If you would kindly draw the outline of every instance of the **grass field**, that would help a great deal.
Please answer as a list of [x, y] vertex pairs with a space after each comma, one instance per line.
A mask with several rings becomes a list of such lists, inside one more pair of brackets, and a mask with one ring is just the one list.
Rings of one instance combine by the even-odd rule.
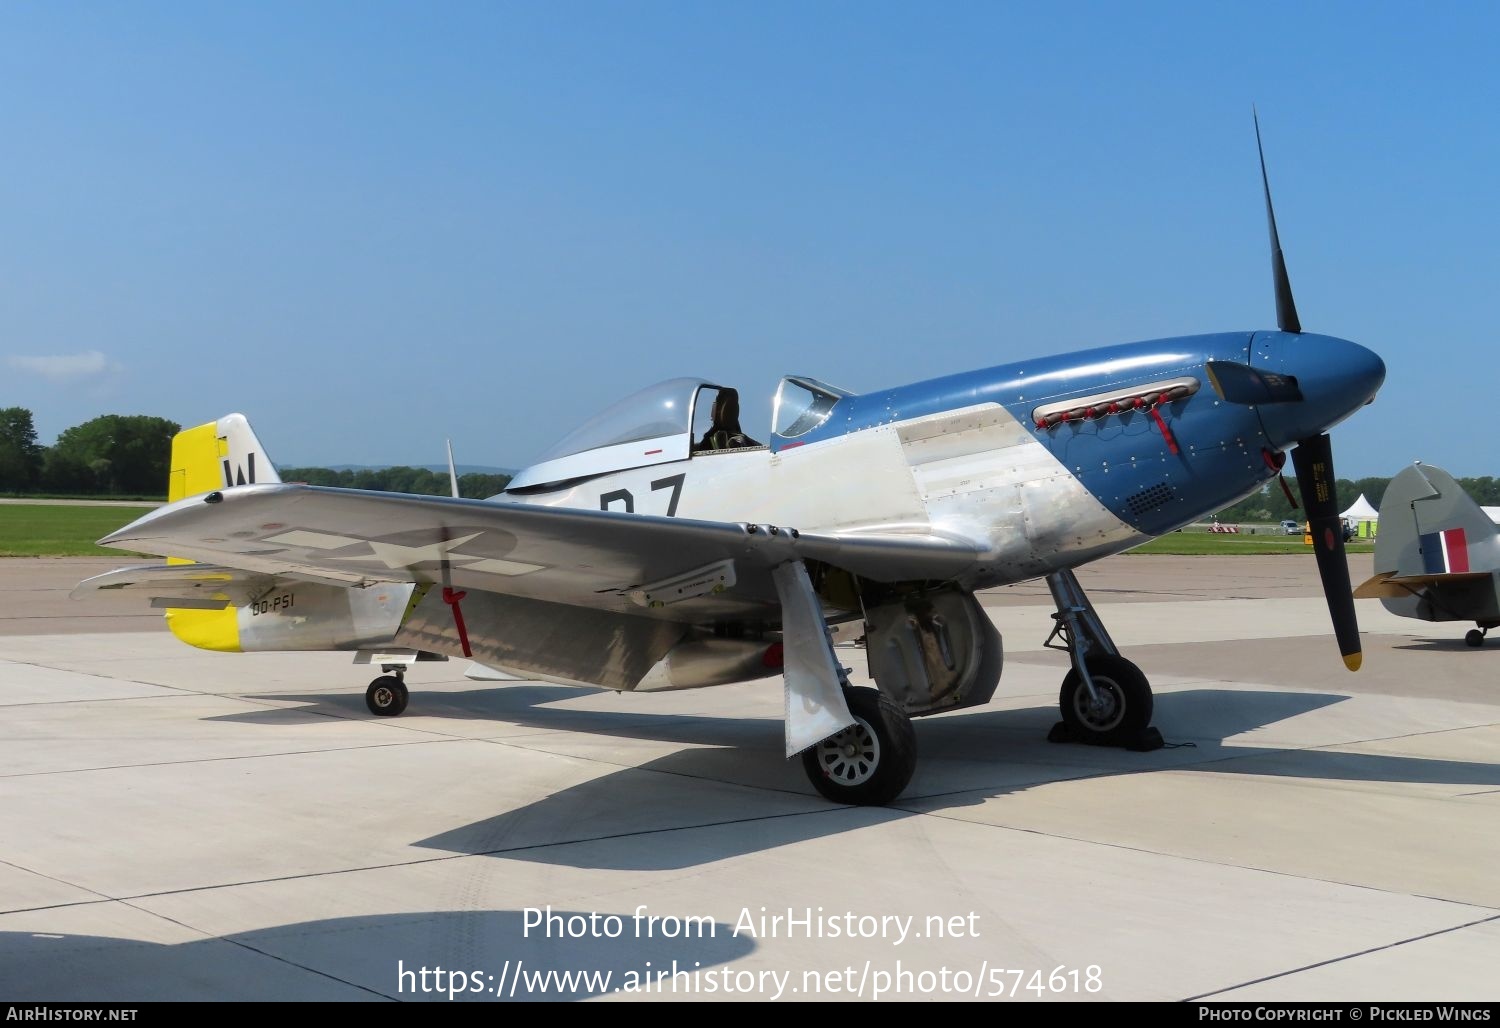
[[[101, 507], [63, 505], [0, 505], [0, 556], [68, 556], [123, 555], [123, 551], [100, 548], [93, 542], [150, 511], [150, 507], [119, 506]], [[1310, 554], [1300, 536], [1215, 534], [1204, 532], [1175, 532], [1130, 551], [1137, 554], [1212, 555], [1261, 554]], [[1354, 541], [1347, 546], [1350, 553], [1373, 552], [1373, 543]]]
[[124, 551], [102, 548], [95, 545], [95, 541], [154, 509], [148, 506], [89, 506], [28, 504], [0, 505], [0, 556], [88, 556], [101, 555], [124, 556]]
[[[1302, 536], [1282, 536], [1266, 534], [1238, 535], [1183, 531], [1172, 533], [1154, 540], [1129, 552], [1138, 554], [1211, 555], [1278, 554], [1311, 554], [1313, 548], [1302, 543]], [[1373, 553], [1373, 541], [1352, 540], [1345, 545], [1348, 553]]]

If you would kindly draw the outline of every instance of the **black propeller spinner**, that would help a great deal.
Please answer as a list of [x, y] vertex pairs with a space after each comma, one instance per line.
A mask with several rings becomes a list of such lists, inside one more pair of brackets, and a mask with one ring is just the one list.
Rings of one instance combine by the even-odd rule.
[[[1346, 666], [1351, 671], [1358, 670], [1363, 660], [1337, 498], [1330, 436], [1321, 434], [1298, 440], [1292, 455], [1299, 488], [1307, 515], [1319, 572], [1339, 648]], [[1298, 334], [1302, 331], [1277, 230], [1258, 121], [1258, 113], [1253, 111], [1268, 222], [1278, 327], [1283, 332]]]

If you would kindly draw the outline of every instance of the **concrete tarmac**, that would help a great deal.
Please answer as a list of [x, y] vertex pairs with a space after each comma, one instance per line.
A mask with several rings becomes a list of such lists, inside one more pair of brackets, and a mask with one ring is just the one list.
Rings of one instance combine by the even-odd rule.
[[[414, 667], [410, 710], [395, 720], [369, 716], [362, 695], [372, 671], [336, 654], [212, 655], [181, 646], [135, 598], [66, 599], [76, 581], [129, 560], [0, 560], [0, 1000], [216, 1000], [827, 999], [1497, 1001], [1500, 940], [1500, 639], [1477, 651], [1462, 644], [1463, 625], [1431, 625], [1389, 617], [1376, 602], [1359, 601], [1366, 666], [1350, 675], [1339, 660], [1310, 557], [1173, 558], [1120, 555], [1080, 572], [1117, 644], [1151, 676], [1165, 748], [1148, 754], [1046, 742], [1067, 657], [1043, 647], [1052, 608], [1040, 582], [985, 595], [1006, 640], [1006, 673], [991, 705], [918, 721], [919, 771], [904, 795], [887, 809], [834, 807], [782, 755], [780, 681], [640, 697], [538, 684], [469, 682], [463, 661]], [[858, 681], [866, 678], [861, 652], [844, 649]], [[1352, 558], [1354, 582], [1369, 574], [1368, 557]]]

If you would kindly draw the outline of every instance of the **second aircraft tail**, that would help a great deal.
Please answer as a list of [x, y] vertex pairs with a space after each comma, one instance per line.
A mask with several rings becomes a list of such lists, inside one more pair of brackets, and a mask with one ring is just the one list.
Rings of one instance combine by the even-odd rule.
[[1355, 589], [1356, 598], [1381, 598], [1386, 608], [1400, 615], [1432, 621], [1474, 620], [1469, 593], [1493, 595], [1493, 574], [1500, 569], [1500, 529], [1444, 469], [1418, 463], [1403, 470], [1391, 481], [1382, 498], [1374, 564], [1376, 575]]

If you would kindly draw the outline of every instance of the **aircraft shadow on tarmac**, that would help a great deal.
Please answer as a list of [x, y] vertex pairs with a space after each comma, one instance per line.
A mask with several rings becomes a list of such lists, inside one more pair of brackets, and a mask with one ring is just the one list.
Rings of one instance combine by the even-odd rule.
[[[434, 717], [488, 719], [499, 724], [604, 738], [684, 745], [681, 749], [561, 790], [527, 805], [418, 841], [416, 845], [446, 851], [593, 868], [666, 870], [688, 867], [910, 816], [909, 806], [920, 800], [924, 809], [956, 808], [1051, 782], [1162, 770], [1203, 771], [1264, 777], [1500, 787], [1498, 764], [1318, 749], [1332, 742], [1246, 745], [1223, 741], [1349, 700], [1339, 694], [1200, 688], [1158, 694], [1154, 723], [1168, 740], [1168, 748], [1147, 753], [1045, 741], [1058, 713], [1052, 705], [1015, 709], [978, 709], [917, 721], [920, 766], [911, 787], [889, 808], [851, 808], [824, 806], [758, 814], [734, 807], [734, 796], [719, 793], [724, 815], [662, 825], [651, 812], [681, 803], [683, 778], [716, 783], [715, 788], [766, 790], [818, 802], [799, 762], [782, 759], [782, 725], [775, 719], [582, 710], [551, 705], [581, 695], [576, 688], [527, 683], [455, 692], [416, 694], [423, 713]], [[286, 722], [289, 716], [321, 721], [331, 716], [369, 718], [358, 695], [278, 696], [314, 706], [221, 716], [217, 720]], [[618, 811], [623, 805], [641, 810], [639, 845], [588, 830], [600, 811]], [[560, 735], [506, 735], [500, 742], [549, 752], [598, 755]], [[533, 828], [541, 822], [570, 827], [540, 840]], [[680, 829], [668, 845], [658, 833]]]
[[[1461, 635], [1452, 639], [1411, 637], [1407, 643], [1392, 645], [1393, 649], [1416, 651], [1446, 651], [1450, 652], [1473, 651], [1473, 647], [1469, 646]], [[1479, 651], [1486, 649], [1493, 651], [1499, 649], [1493, 640]]]
[[[651, 925], [620, 913], [616, 924], [589, 920], [590, 911], [557, 910], [553, 938], [542, 937], [544, 921], [525, 935], [528, 915], [519, 909], [370, 915], [300, 923], [176, 944], [97, 936], [0, 931], [0, 993], [10, 1002], [78, 1000], [112, 1001], [305, 999], [428, 1000], [456, 1000], [577, 1000], [650, 982], [652, 995], [672, 990], [655, 975], [673, 968], [707, 975], [757, 948], [753, 938], [735, 935], [731, 924], [668, 919]], [[596, 972], [590, 979], [546, 977], [548, 970]], [[438, 967], [462, 974], [462, 980], [433, 974]], [[677, 931], [677, 938], [660, 938], [663, 931]], [[618, 930], [615, 938], [598, 936]]]

